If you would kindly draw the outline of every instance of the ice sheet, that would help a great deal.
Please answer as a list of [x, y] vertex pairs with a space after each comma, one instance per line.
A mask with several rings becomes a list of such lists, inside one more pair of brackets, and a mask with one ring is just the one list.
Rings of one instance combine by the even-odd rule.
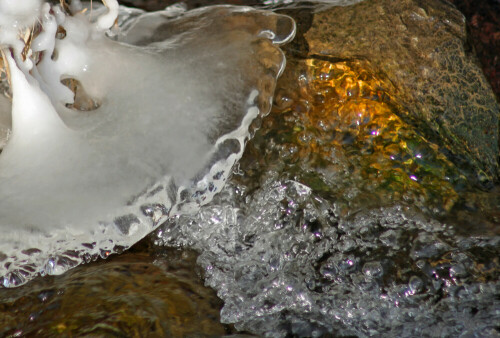
[[[161, 12], [141, 15], [124, 31], [114, 30], [115, 42], [104, 36], [102, 19], [91, 25], [84, 13], [65, 18], [56, 6], [51, 13], [45, 8], [42, 24], [46, 33], [59, 25], [65, 29], [64, 38], [51, 41], [43, 32], [34, 43], [34, 50], [44, 53], [40, 61], [29, 73], [20, 66], [21, 61], [8, 56], [13, 94], [12, 135], [0, 156], [0, 274], [6, 287], [21, 285], [37, 274], [58, 274], [79, 263], [129, 247], [173, 214], [192, 212], [209, 201], [222, 187], [234, 163], [241, 157], [246, 139], [250, 136], [249, 125], [257, 115], [268, 113], [276, 80], [285, 65], [284, 56], [277, 46], [288, 41], [294, 35], [295, 25], [289, 17], [243, 7], [217, 6], [186, 13], [174, 20]], [[59, 83], [61, 79], [76, 80], [83, 96], [92, 100], [90, 111], [73, 101], [73, 93]]]

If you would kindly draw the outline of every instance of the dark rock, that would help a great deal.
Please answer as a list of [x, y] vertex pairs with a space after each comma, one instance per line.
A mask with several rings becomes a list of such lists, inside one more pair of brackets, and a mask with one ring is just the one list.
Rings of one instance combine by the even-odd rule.
[[497, 100], [500, 100], [500, 6], [500, 2], [496, 0], [485, 0], [481, 1], [473, 0], [448, 0], [452, 3], [463, 13], [466, 18], [469, 31], [470, 42], [473, 46], [480, 61], [484, 72], [497, 96]]

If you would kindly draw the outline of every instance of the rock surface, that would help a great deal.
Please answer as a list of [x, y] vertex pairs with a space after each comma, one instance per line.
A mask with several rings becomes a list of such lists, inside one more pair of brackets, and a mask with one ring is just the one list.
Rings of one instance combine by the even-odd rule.
[[154, 254], [148, 247], [140, 247], [108, 260], [81, 266], [61, 276], [41, 278], [21, 288], [0, 290], [0, 337], [32, 336], [55, 337], [88, 336], [117, 337], [150, 336], [162, 337], [173, 336], [221, 336], [228, 332], [229, 328], [220, 324], [219, 313], [221, 302], [210, 289], [204, 287], [194, 268], [197, 255], [192, 251], [166, 250], [156, 250]]
[[[443, 1], [391, 0], [376, 1], [368, 0], [348, 7], [335, 7], [313, 14], [299, 32], [299, 39], [303, 45], [299, 46], [309, 56], [346, 60], [367, 60], [378, 74], [394, 85], [393, 99], [404, 108], [405, 114], [401, 117], [416, 128], [425, 137], [442, 145], [440, 150], [461, 167], [476, 170], [479, 181], [487, 182], [496, 179], [498, 172], [499, 107], [491, 88], [477, 64], [476, 58], [466, 43], [466, 28], [464, 18], [453, 6]], [[303, 10], [298, 10], [298, 16], [305, 16]], [[293, 10], [286, 13], [293, 15]]]
[[500, 2], [496, 0], [485, 0], [481, 1], [471, 0], [450, 0], [464, 15], [467, 20], [467, 25], [470, 32], [470, 40], [481, 63], [482, 68], [492, 87], [499, 101], [500, 101], [500, 7]]

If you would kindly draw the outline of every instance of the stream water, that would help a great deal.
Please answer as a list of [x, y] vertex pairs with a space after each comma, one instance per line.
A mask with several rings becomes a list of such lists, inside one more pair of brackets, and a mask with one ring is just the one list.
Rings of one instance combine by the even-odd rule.
[[278, 82], [270, 114], [255, 121], [251, 127], [253, 136], [223, 190], [196, 214], [173, 217], [126, 253], [78, 267], [63, 276], [39, 278], [17, 289], [0, 289], [0, 336], [221, 336], [239, 333], [267, 336], [306, 336], [495, 337], [500, 335], [500, 185], [485, 191], [467, 181], [461, 169], [412, 126], [399, 117], [405, 114], [397, 100], [397, 91], [373, 70], [367, 60], [330, 60], [300, 56], [287, 49], [287, 67]]
[[[205, 270], [205, 283], [215, 290], [224, 303], [221, 313], [222, 323], [234, 323], [237, 329], [272, 336], [378, 336], [384, 334], [403, 337], [420, 336], [494, 336], [498, 334], [500, 314], [499, 285], [500, 229], [499, 224], [500, 197], [498, 188], [486, 192], [464, 187], [458, 169], [400, 119], [382, 93], [373, 94], [382, 84], [361, 63], [337, 62], [307, 59], [289, 62], [289, 67], [279, 82], [274, 108], [248, 146], [232, 180], [214, 202], [193, 217], [183, 216], [172, 220], [157, 232], [156, 244], [194, 248], [200, 253], [198, 264]], [[358, 83], [362, 91], [349, 91], [349, 83]], [[325, 113], [338, 110], [340, 116]]]

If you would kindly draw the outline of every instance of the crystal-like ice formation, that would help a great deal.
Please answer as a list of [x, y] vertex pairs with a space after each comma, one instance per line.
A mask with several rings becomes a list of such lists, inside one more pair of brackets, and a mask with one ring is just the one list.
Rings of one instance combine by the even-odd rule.
[[421, 337], [496, 337], [500, 318], [498, 293], [500, 282], [497, 277], [500, 236], [460, 234], [451, 226], [429, 218], [414, 208], [398, 203], [393, 206], [359, 210], [348, 216], [341, 216], [336, 199], [324, 199], [319, 191], [296, 181], [283, 178], [270, 167], [255, 189], [238, 183], [233, 178], [214, 199], [196, 214], [179, 216], [157, 230], [158, 244], [193, 248], [201, 253], [197, 262], [204, 270], [205, 283], [216, 290], [224, 305], [221, 314], [221, 322], [234, 324], [236, 329], [267, 337], [321, 337], [325, 336], [346, 337]]
[[[284, 56], [278, 46], [292, 38], [296, 26], [289, 17], [243, 7], [219, 6], [187, 12], [172, 20], [168, 12], [144, 13], [134, 12], [122, 28], [113, 26], [118, 10], [115, 1], [106, 0], [107, 8], [84, 12], [78, 1], [72, 1], [73, 16], [66, 15], [61, 8], [33, 0], [27, 1], [25, 8], [17, 8], [18, 1], [0, 0], [0, 38], [4, 59], [8, 66], [13, 97], [11, 116], [5, 99], [0, 100], [0, 136], [7, 140], [0, 157], [0, 274], [4, 287], [19, 286], [37, 274], [58, 274], [80, 263], [130, 246], [172, 215], [194, 211], [207, 202], [221, 189], [234, 163], [241, 157], [251, 122], [259, 115], [269, 111], [276, 80], [284, 66]], [[36, 22], [40, 20], [42, 29], [27, 52], [18, 37], [20, 31]], [[76, 84], [76, 96], [61, 80], [71, 86]]]

